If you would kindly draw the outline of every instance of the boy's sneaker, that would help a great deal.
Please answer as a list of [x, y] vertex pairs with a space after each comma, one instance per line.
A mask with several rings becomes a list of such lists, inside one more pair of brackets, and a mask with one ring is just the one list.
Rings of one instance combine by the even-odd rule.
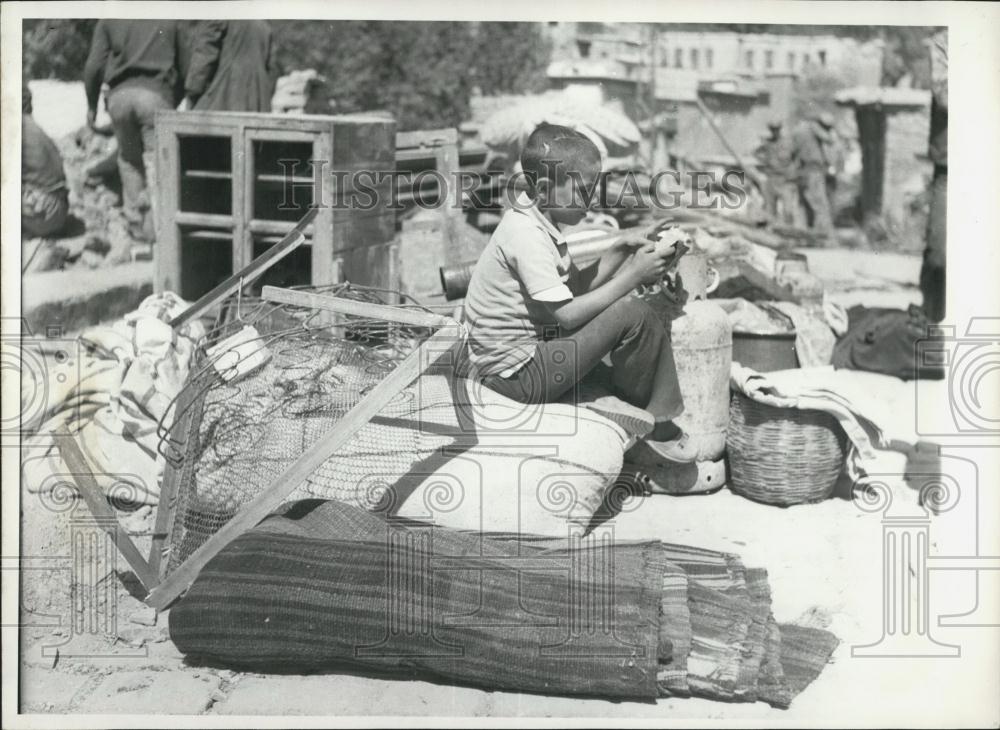
[[584, 407], [604, 417], [618, 425], [630, 436], [637, 438], [643, 438], [652, 432], [655, 425], [653, 416], [648, 412], [632, 405], [612, 395], [604, 395], [586, 401], [581, 397], [578, 402], [579, 406]]
[[653, 431], [655, 424], [653, 416], [645, 410], [632, 405], [611, 394], [608, 389], [598, 384], [584, 380], [577, 385], [575, 395], [572, 388], [560, 401], [590, 410], [608, 419], [623, 429], [628, 436], [638, 439], [647, 436]]
[[663, 459], [676, 463], [691, 463], [697, 460], [698, 449], [688, 434], [682, 431], [676, 438], [665, 441], [658, 441], [646, 438], [645, 443]]

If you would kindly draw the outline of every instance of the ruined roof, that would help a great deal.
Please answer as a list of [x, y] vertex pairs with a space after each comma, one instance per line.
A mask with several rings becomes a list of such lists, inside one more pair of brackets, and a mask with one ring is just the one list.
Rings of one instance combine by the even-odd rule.
[[835, 95], [836, 103], [843, 105], [858, 106], [880, 105], [885, 106], [926, 106], [930, 104], [931, 96], [929, 90], [911, 88], [858, 86], [838, 91]]
[[636, 83], [630, 76], [622, 63], [606, 59], [601, 60], [575, 59], [576, 60], [554, 61], [547, 67], [547, 78], [552, 79], [578, 79], [611, 80]]

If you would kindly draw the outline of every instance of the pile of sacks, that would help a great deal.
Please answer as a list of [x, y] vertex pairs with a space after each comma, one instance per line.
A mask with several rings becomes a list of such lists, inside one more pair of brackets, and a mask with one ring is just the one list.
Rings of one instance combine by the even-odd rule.
[[271, 101], [272, 112], [287, 114], [320, 113], [330, 113], [330, 109], [320, 93], [326, 83], [325, 77], [319, 75], [315, 69], [293, 71], [277, 80], [274, 94]]

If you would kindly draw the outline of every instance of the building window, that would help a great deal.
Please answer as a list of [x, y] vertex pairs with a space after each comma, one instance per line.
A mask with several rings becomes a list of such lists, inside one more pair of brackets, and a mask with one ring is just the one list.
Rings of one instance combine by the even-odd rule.
[[711, 69], [713, 66], [713, 49], [707, 48], [705, 51], [705, 62], [706, 68]]
[[810, 55], [807, 53], [803, 55], [803, 67], [810, 65]]
[[747, 68], [752, 70], [754, 67], [754, 54], [753, 50], [747, 50], [745, 53], [745, 65]]
[[578, 40], [577, 43], [579, 55], [582, 58], [588, 58], [590, 53], [591, 45], [590, 41], [586, 41]]
[[683, 50], [680, 48], [676, 48], [674, 51], [674, 68], [683, 68]]
[[773, 68], [774, 54], [772, 50], [766, 50], [764, 53], [764, 64], [766, 69], [769, 70]]
[[788, 70], [794, 70], [795, 66], [796, 54], [793, 52], [789, 52], [787, 56], [787, 66]]
[[699, 65], [699, 50], [694, 48], [690, 49], [690, 65], [692, 69], [698, 69]]
[[667, 67], [669, 63], [667, 58], [669, 58], [668, 49], [661, 47], [660, 50], [660, 54], [659, 65], [662, 67]]
[[825, 50], [820, 50], [817, 54], [820, 65], [825, 67], [827, 58]]

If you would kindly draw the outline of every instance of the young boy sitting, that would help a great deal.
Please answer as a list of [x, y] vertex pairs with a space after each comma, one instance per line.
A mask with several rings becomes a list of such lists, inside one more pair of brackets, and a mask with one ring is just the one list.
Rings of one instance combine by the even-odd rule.
[[680, 463], [693, 461], [697, 452], [687, 436], [673, 421], [683, 410], [669, 334], [651, 306], [631, 294], [638, 285], [656, 283], [676, 261], [675, 254], [659, 255], [646, 235], [624, 234], [597, 262], [581, 270], [571, 262], [563, 229], [581, 222], [586, 213], [586, 199], [580, 183], [593, 187], [599, 177], [602, 162], [597, 147], [583, 134], [563, 126], [542, 124], [529, 136], [520, 158], [528, 188], [503, 217], [474, 269], [464, 306], [469, 333], [466, 368], [468, 376], [509, 398], [526, 403], [552, 402], [560, 398], [610, 354], [614, 394], [651, 414], [655, 424], [646, 441], [665, 458]]

